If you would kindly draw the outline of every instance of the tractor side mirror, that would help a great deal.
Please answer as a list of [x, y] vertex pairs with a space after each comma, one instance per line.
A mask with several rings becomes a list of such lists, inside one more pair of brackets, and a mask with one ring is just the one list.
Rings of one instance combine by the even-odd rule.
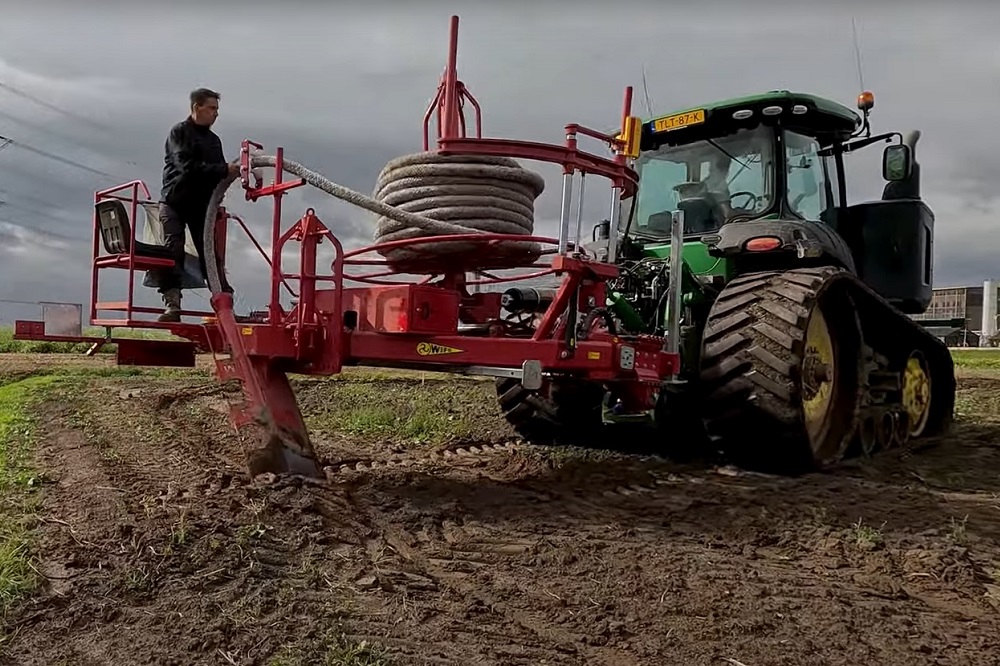
[[888, 145], [884, 150], [883, 154], [882, 167], [883, 177], [886, 181], [895, 182], [907, 180], [910, 176], [912, 171], [912, 156], [910, 147], [905, 144]]

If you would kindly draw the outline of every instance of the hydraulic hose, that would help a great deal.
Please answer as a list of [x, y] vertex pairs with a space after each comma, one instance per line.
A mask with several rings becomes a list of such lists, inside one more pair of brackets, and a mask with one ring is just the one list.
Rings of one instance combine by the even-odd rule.
[[[544, 189], [542, 176], [521, 167], [514, 159], [476, 155], [442, 155], [432, 151], [399, 157], [387, 163], [380, 174], [372, 198], [338, 184], [292, 160], [282, 159], [283, 170], [304, 180], [309, 184], [337, 198], [377, 214], [374, 238], [377, 243], [434, 235], [498, 233], [529, 236], [533, 234], [534, 202]], [[482, 244], [453, 241], [387, 249], [380, 252], [389, 264], [412, 269], [427, 260], [451, 262], [455, 266], [461, 266], [463, 257], [473, 248], [483, 248]], [[204, 228], [206, 276], [211, 294], [222, 292], [224, 264], [215, 254], [215, 217], [228, 190], [238, 176], [226, 176], [214, 190], [207, 209]], [[489, 247], [489, 268], [529, 266], [540, 256], [540, 246], [534, 242], [505, 241]], [[251, 168], [277, 166], [276, 156], [252, 153]]]

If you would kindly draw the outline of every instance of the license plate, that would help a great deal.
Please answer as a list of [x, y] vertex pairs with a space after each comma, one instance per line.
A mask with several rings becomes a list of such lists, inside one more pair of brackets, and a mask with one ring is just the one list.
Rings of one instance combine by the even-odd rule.
[[693, 125], [701, 124], [705, 122], [705, 111], [701, 109], [692, 111], [677, 114], [655, 120], [653, 124], [653, 128], [655, 132], [662, 132], [674, 130]]

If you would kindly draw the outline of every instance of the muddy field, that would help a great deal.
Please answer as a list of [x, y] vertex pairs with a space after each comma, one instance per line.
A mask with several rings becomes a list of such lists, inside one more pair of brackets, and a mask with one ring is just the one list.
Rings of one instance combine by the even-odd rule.
[[[124, 376], [114, 372], [78, 374], [107, 361], [77, 361], [47, 400], [32, 411], [40, 427], [33, 462], [42, 486], [34, 517], [36, 566], [43, 584], [6, 617], [5, 663], [29, 665], [318, 664], [620, 665], [949, 664], [968, 666], [1000, 662], [1000, 372], [965, 373], [961, 381], [960, 422], [954, 437], [923, 450], [845, 466], [835, 473], [785, 479], [670, 464], [654, 459], [520, 446], [497, 415], [490, 382], [355, 372], [334, 381], [301, 381], [297, 392], [331, 476], [326, 484], [252, 482], [243, 478], [242, 453], [227, 423], [225, 392], [202, 372]], [[51, 356], [0, 356], [0, 382], [12, 382], [43, 364], [71, 363]]]

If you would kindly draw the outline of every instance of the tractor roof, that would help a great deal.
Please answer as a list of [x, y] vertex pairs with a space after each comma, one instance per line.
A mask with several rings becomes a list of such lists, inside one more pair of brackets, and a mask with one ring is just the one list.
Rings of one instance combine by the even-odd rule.
[[[822, 143], [848, 138], [861, 124], [861, 117], [848, 107], [834, 101], [814, 95], [783, 90], [777, 90], [764, 93], [727, 99], [685, 109], [673, 113], [644, 120], [642, 130], [642, 149], [651, 149], [663, 144], [682, 144], [708, 137], [723, 135], [745, 128], [752, 128], [764, 122], [780, 119], [783, 126], [816, 136]], [[781, 109], [778, 113], [769, 116], [775, 109]]]

